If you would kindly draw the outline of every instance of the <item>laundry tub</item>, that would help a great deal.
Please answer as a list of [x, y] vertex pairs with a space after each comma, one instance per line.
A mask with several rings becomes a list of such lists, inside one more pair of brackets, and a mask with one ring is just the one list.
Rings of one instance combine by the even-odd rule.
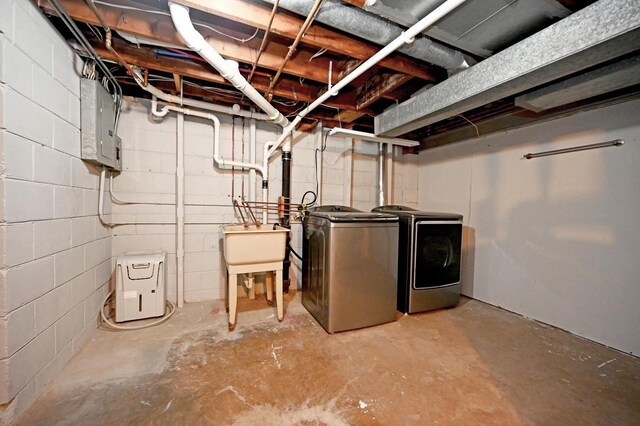
[[[261, 272], [275, 272], [276, 280], [276, 299], [278, 318], [281, 322], [283, 318], [282, 269], [285, 256], [286, 239], [289, 229], [276, 225], [251, 225], [247, 226], [234, 224], [222, 225], [224, 237], [224, 245], [223, 252], [229, 275], [228, 290], [229, 326], [231, 330], [235, 327], [237, 302], [237, 275]], [[267, 299], [271, 300], [270, 280], [267, 278]]]

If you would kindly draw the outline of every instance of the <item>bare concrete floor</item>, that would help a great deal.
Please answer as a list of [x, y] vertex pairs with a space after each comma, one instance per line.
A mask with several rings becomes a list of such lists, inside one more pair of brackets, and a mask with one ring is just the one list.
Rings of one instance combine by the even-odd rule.
[[328, 336], [300, 304], [298, 297], [288, 296], [285, 320], [278, 324], [274, 310], [261, 300], [241, 303], [236, 332], [227, 332], [227, 319], [222, 302], [189, 304], [161, 327], [133, 332], [99, 331], [17, 423], [21, 424], [85, 424], [89, 425], [154, 424], [193, 425], [208, 424], [281, 425], [526, 424], [555, 425], [566, 424], [640, 424], [640, 360], [490, 306], [467, 298], [457, 308], [404, 317], [395, 323]]

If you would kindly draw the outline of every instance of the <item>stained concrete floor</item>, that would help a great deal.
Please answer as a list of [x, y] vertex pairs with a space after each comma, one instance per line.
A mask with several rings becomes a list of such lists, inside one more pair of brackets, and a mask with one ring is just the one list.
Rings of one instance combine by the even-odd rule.
[[550, 425], [567, 424], [640, 424], [640, 360], [474, 300], [464, 299], [457, 308], [399, 318], [395, 323], [328, 336], [300, 304], [298, 296], [288, 295], [284, 322], [276, 321], [275, 310], [261, 300], [240, 302], [237, 329], [230, 334], [227, 330], [227, 318], [221, 302], [189, 304], [164, 325], [136, 332], [98, 331], [18, 422], [23, 425], [81, 424], [96, 425], [148, 424], [197, 425], [206, 424], [271, 425], [530, 424]]

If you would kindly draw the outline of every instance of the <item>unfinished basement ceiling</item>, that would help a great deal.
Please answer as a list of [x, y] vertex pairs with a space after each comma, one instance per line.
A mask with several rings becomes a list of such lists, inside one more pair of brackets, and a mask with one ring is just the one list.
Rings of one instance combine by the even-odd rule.
[[[255, 66], [251, 83], [260, 93], [273, 95], [272, 104], [285, 115], [292, 117], [326, 91], [329, 83], [334, 84], [381, 48], [385, 34], [394, 34], [413, 24], [441, 4], [444, 0], [376, 0], [325, 0], [290, 60], [285, 65], [279, 78], [274, 78], [314, 1], [281, 0], [268, 34], [264, 51], [259, 55], [268, 28], [274, 1], [244, 0], [207, 1], [203, 0], [176, 0], [190, 8], [197, 29], [223, 57], [237, 61], [242, 74], [249, 78]], [[426, 32], [402, 53], [393, 53], [306, 117], [298, 130], [310, 130], [320, 122], [329, 127], [342, 127], [374, 132], [374, 117], [395, 109], [452, 77], [464, 83], [465, 75], [480, 63], [592, 4], [594, 0], [468, 0]], [[163, 91], [226, 106], [238, 105], [245, 110], [256, 107], [198, 55], [188, 50], [176, 32], [169, 15], [167, 2], [162, 0], [119, 0], [111, 2], [95, 1], [98, 12], [114, 33], [113, 47], [126, 63], [141, 70], [151, 83]], [[418, 127], [413, 126], [407, 131], [385, 133], [421, 141], [423, 149], [434, 145], [433, 138], [438, 137], [438, 145], [459, 140], [460, 130], [499, 118], [525, 113], [527, 120], [515, 120], [520, 126], [563, 112], [563, 106], [547, 111], [533, 112], [515, 104], [515, 97], [541, 88], [558, 80], [552, 76], [544, 83], [521, 87], [519, 92], [478, 104]], [[104, 31], [86, 0], [58, 0], [90, 41], [99, 55], [111, 63], [126, 96], [147, 97], [151, 96], [139, 87], [110, 50], [106, 49]], [[583, 99], [577, 104], [567, 101], [568, 110], [637, 96], [638, 87], [630, 84], [612, 84], [625, 89]], [[47, 0], [38, 0], [39, 5], [69, 41], [73, 40]], [[514, 120], [505, 120], [511, 124], [486, 126], [487, 132], [512, 127]], [[361, 18], [371, 23], [368, 29], [356, 28]], [[334, 21], [342, 15], [356, 17], [350, 22]], [[459, 67], [448, 59], [459, 57], [466, 63]], [[606, 69], [598, 75], [606, 79]]]
[[[488, 57], [559, 20], [572, 13], [566, 2], [543, 0], [473, 0], [465, 3], [445, 17], [424, 33], [434, 39], [446, 43], [467, 53], [483, 58]], [[366, 2], [363, 9], [407, 27], [413, 25], [445, 1], [443, 0], [379, 0]]]

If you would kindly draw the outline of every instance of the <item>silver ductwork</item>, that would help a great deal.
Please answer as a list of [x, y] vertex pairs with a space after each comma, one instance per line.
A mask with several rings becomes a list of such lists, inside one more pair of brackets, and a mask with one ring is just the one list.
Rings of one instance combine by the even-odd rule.
[[[325, 0], [316, 16], [315, 20], [326, 25], [336, 28], [355, 36], [362, 38], [379, 45], [384, 46], [401, 35], [403, 28], [380, 17], [371, 14], [361, 9], [346, 5], [337, 0]], [[445, 68], [451, 74], [470, 67], [462, 53], [419, 34], [412, 43], [401, 47], [397, 50], [411, 57]], [[314, 3], [306, 0], [279, 0], [279, 6], [287, 10], [304, 16], [308, 15]], [[264, 0], [273, 4], [276, 0]]]

